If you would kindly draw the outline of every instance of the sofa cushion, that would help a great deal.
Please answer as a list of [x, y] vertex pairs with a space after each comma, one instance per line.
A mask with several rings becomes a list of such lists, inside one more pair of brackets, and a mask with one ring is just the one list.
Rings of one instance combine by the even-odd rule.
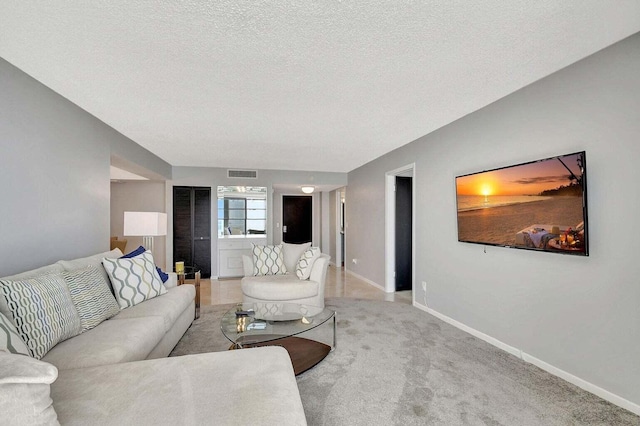
[[313, 265], [318, 258], [320, 257], [321, 253], [319, 247], [311, 247], [305, 251], [300, 258], [297, 263], [295, 271], [296, 275], [299, 279], [304, 280], [308, 279], [311, 273]]
[[311, 242], [306, 243], [298, 244], [282, 243], [283, 249], [282, 248], [283, 254], [284, 263], [289, 273], [295, 273], [297, 264], [300, 258], [305, 251], [311, 247]]
[[3, 424], [20, 425], [59, 425], [50, 392], [50, 385], [56, 380], [58, 373], [55, 367], [47, 363], [33, 359], [27, 356], [8, 353], [0, 350], [0, 420]]
[[253, 276], [272, 275], [277, 275], [286, 274], [287, 270], [283, 262], [282, 245], [257, 245], [252, 243], [252, 251], [254, 270]]
[[103, 265], [108, 275], [115, 293], [116, 298], [120, 307], [123, 308], [134, 306], [144, 301], [166, 293], [166, 289], [157, 273], [151, 252], [148, 251], [133, 258], [121, 258], [113, 259], [107, 258], [103, 259]]
[[170, 288], [166, 294], [156, 297], [136, 306], [122, 310], [118, 315], [111, 319], [116, 320], [153, 316], [157, 316], [162, 318], [164, 322], [164, 331], [167, 332], [172, 328], [180, 314], [192, 303], [195, 297], [195, 286], [187, 284]]
[[76, 370], [60, 371], [58, 380], [52, 385], [52, 394], [59, 421], [65, 425], [192, 425], [207, 424], [230, 425], [282, 425], [293, 426], [306, 425], [305, 415], [290, 359], [286, 350], [280, 347], [263, 347], [259, 348], [218, 352], [157, 359], [125, 364]]
[[[81, 321], [82, 331], [86, 331], [98, 325], [103, 321], [112, 317], [120, 312], [120, 308], [111, 292], [107, 283], [101, 271], [96, 267], [92, 266], [85, 269], [81, 269], [64, 273], [64, 278], [67, 284], [74, 304], [78, 312]], [[101, 265], [99, 269], [103, 269]]]
[[17, 331], [13, 322], [0, 312], [0, 351], [4, 350], [8, 352], [16, 354], [29, 355], [29, 350]]
[[122, 256], [122, 252], [117, 247], [111, 251], [90, 256], [71, 260], [61, 260], [56, 263], [61, 266], [62, 266], [65, 271], [71, 271], [86, 268], [90, 266], [96, 266], [110, 286], [110, 282], [106, 272], [101, 267], [103, 258], [116, 258]]
[[253, 298], [263, 300], [274, 300], [283, 301], [313, 297], [317, 295], [319, 290], [319, 284], [314, 281], [298, 279], [296, 275], [276, 275], [278, 276], [260, 277], [244, 277], [241, 282], [242, 292], [247, 295]]
[[39, 360], [56, 344], [80, 333], [82, 329], [79, 315], [72, 301], [69, 291], [62, 275], [53, 274], [16, 281], [0, 281], [0, 292], [4, 298], [11, 313], [11, 317], [21, 337], [29, 349], [31, 356]]
[[119, 320], [110, 319], [72, 339], [67, 340], [55, 346], [43, 359], [61, 370], [120, 363], [145, 359], [163, 337], [165, 333], [163, 319], [158, 316], [141, 318], [134, 318]]

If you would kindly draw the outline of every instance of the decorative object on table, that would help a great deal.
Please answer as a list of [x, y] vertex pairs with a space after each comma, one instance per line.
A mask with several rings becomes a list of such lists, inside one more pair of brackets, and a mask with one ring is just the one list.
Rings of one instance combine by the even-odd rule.
[[175, 272], [178, 274], [183, 274], [184, 272], [184, 266], [185, 266], [183, 261], [178, 261], [180, 262], [175, 262]]

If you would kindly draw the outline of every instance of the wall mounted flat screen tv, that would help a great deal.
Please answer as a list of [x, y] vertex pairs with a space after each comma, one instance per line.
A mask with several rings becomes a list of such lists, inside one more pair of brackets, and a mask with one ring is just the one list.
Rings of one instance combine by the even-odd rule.
[[588, 256], [587, 180], [585, 151], [530, 162], [456, 177], [458, 241], [565, 254]]

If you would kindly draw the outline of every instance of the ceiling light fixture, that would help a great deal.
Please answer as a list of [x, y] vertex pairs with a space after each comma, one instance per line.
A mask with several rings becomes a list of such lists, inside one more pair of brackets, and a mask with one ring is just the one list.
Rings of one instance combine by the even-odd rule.
[[314, 192], [315, 188], [316, 187], [310, 186], [302, 186], [301, 188], [302, 192], [306, 194], [310, 194]]

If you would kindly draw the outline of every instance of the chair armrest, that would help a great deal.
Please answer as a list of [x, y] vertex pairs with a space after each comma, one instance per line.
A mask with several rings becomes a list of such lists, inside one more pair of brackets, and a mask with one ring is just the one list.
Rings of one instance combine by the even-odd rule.
[[244, 276], [252, 276], [254, 275], [253, 270], [253, 260], [252, 256], [244, 255], [242, 255], [243, 264]]
[[322, 288], [324, 287], [328, 265], [331, 257], [325, 254], [321, 254], [321, 255], [313, 264], [309, 279], [312, 281], [318, 282]]

